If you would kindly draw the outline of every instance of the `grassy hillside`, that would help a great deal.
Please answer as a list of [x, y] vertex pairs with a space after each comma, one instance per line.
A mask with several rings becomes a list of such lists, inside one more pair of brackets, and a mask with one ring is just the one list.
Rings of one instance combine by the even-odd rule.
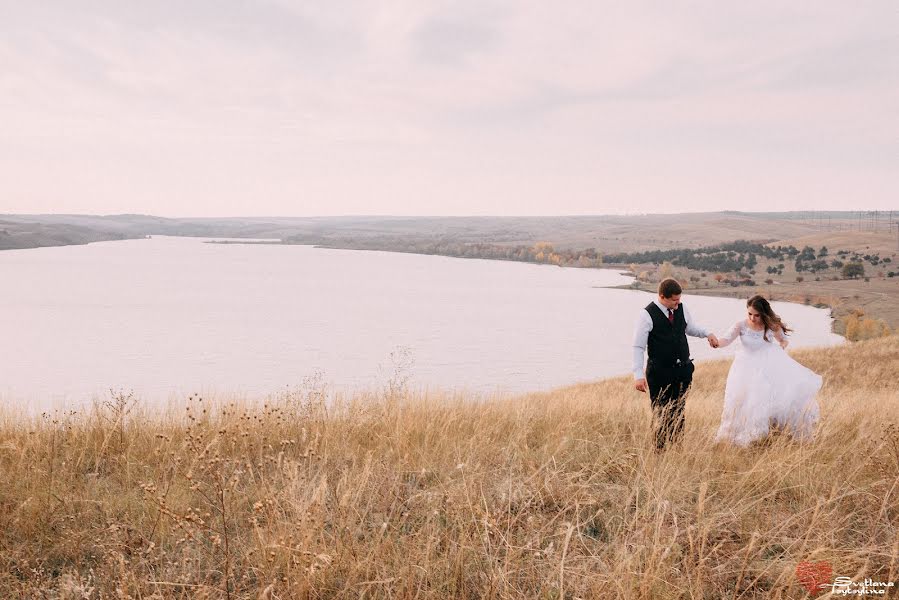
[[398, 386], [326, 405], [320, 389], [299, 390], [265, 406], [212, 406], [197, 397], [164, 414], [149, 414], [123, 396], [87, 414], [46, 415], [33, 421], [7, 412], [0, 421], [0, 597], [263, 598], [797, 598], [807, 597], [795, 572], [800, 562], [829, 563], [834, 575], [887, 581], [899, 579], [899, 336], [837, 348], [795, 352], [797, 358], [824, 376], [821, 425], [814, 441], [801, 446], [780, 435], [745, 451], [710, 444], [720, 414], [727, 362], [700, 363], [688, 408], [686, 442], [660, 456], [650, 451], [648, 402], [625, 377], [520, 397], [483, 400], [450, 394], [414, 394]]

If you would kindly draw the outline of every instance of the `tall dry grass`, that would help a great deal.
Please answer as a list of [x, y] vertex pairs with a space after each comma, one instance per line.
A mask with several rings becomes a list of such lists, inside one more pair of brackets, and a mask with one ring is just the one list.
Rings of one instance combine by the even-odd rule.
[[86, 413], [47, 415], [33, 420], [6, 414], [0, 425], [0, 597], [93, 598], [704, 598], [806, 598], [795, 571], [799, 562], [830, 562], [834, 575], [895, 581], [899, 567], [899, 405], [899, 338], [891, 337], [834, 349], [797, 352], [797, 358], [824, 376], [821, 425], [814, 440], [801, 446], [780, 435], [747, 450], [711, 445], [721, 408], [726, 362], [699, 364], [688, 407], [684, 445], [657, 456], [650, 450], [648, 401], [623, 378], [516, 398], [477, 401], [465, 396], [409, 393], [397, 385], [382, 393], [328, 401], [318, 388], [290, 394], [267, 406], [218, 405], [194, 397], [180, 413], [149, 414], [124, 394]]

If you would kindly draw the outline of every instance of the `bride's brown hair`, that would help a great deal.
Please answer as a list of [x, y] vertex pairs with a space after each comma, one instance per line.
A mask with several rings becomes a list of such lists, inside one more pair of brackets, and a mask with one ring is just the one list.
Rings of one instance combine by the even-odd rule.
[[764, 325], [763, 339], [768, 342], [767, 331], [770, 330], [775, 332], [779, 330], [785, 334], [792, 331], [773, 310], [769, 302], [762, 295], [753, 295], [747, 302], [747, 306], [756, 310], [759, 314]]

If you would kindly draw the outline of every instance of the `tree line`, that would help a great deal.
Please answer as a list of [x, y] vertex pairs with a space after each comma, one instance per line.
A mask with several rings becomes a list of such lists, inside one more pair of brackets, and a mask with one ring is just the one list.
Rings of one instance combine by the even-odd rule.
[[325, 247], [376, 250], [456, 257], [515, 261], [571, 267], [593, 268], [605, 265], [668, 264], [698, 271], [718, 273], [754, 273], [760, 258], [777, 262], [766, 267], [768, 274], [781, 275], [787, 261], [794, 261], [795, 271], [815, 273], [832, 268], [842, 272], [844, 277], [854, 278], [865, 275], [861, 262], [869, 262], [872, 266], [890, 262], [889, 258], [880, 259], [877, 255], [863, 255], [841, 249], [831, 261], [826, 245], [817, 250], [809, 246], [799, 249], [791, 245], [767, 246], [761, 243], [742, 240], [697, 248], [683, 248], [625, 253], [602, 254], [595, 248], [577, 249], [557, 249], [551, 242], [538, 242], [532, 245], [465, 242], [450, 238], [411, 238], [400, 236], [381, 236], [369, 238], [335, 238], [296, 236], [283, 241], [294, 244], [313, 244]]

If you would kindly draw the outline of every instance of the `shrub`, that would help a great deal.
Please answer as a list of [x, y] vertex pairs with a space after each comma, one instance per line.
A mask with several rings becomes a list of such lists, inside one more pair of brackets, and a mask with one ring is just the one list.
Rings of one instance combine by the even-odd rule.
[[859, 262], [852, 262], [845, 264], [842, 268], [841, 273], [844, 278], [855, 279], [864, 276], [864, 272], [865, 273], [863, 264]]
[[853, 309], [845, 319], [845, 323], [846, 327], [845, 338], [851, 341], [856, 341], [886, 336], [891, 334], [891, 329], [883, 320], [866, 317], [864, 311], [860, 309]]

